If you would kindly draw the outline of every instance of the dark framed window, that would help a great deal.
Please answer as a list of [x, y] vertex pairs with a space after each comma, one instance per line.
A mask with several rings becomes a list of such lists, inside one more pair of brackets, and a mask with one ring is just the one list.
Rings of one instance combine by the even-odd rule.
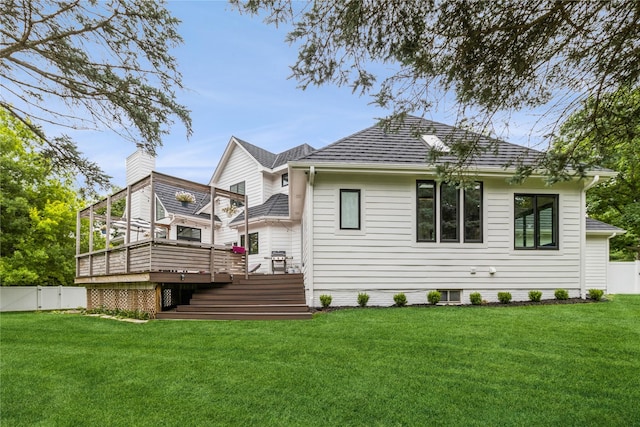
[[360, 200], [361, 192], [357, 189], [340, 189], [340, 229], [349, 230], [360, 230], [361, 226], [360, 222], [361, 220], [361, 213]]
[[482, 214], [483, 208], [483, 182], [475, 182], [472, 187], [465, 188], [464, 193], [464, 204], [463, 208], [464, 216], [464, 242], [471, 243], [483, 243], [483, 218]]
[[[443, 183], [439, 184], [432, 180], [418, 180], [416, 192], [417, 222], [417, 242], [460, 242], [462, 232], [464, 243], [483, 243], [483, 182], [476, 182], [462, 191], [453, 183]], [[439, 203], [436, 202], [436, 192], [439, 186]], [[439, 206], [439, 218], [435, 215]], [[438, 236], [436, 230], [440, 230]]]
[[177, 240], [194, 241], [201, 242], [201, 229], [183, 226], [177, 226]]
[[440, 242], [459, 242], [459, 199], [460, 201], [459, 191], [455, 185], [444, 183], [442, 183], [440, 187]]
[[[245, 181], [243, 181], [236, 184], [231, 185], [230, 187], [230, 191], [236, 193], [244, 195], [245, 193]], [[233, 199], [230, 201], [230, 205], [233, 206], [239, 207], [244, 206], [244, 203], [240, 201], [234, 200]]]
[[558, 239], [558, 194], [545, 195], [535, 194], [514, 194], [514, 245], [515, 249], [537, 249], [542, 250], [559, 248]]
[[284, 187], [288, 186], [289, 184], [289, 178], [288, 173], [286, 173], [281, 176], [281, 186]]
[[[259, 234], [260, 233], [256, 232], [255, 233], [251, 233], [248, 235], [249, 237], [248, 254], [250, 255], [259, 253]], [[243, 233], [240, 237], [240, 246], [245, 247], [245, 236]]]
[[436, 185], [435, 181], [429, 181], [417, 180], [417, 241], [422, 242], [436, 242], [436, 208], [435, 191]]

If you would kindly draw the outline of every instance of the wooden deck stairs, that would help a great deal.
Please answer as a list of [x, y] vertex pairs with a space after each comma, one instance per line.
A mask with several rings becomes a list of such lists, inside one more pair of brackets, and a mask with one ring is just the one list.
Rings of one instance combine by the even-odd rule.
[[243, 320], [273, 320], [296, 319], [309, 319], [313, 316], [305, 302], [305, 294], [302, 274], [280, 274], [276, 275], [253, 275], [248, 278], [235, 278], [233, 283], [195, 291], [188, 305], [179, 305], [174, 310], [161, 312], [156, 315], [157, 319]]

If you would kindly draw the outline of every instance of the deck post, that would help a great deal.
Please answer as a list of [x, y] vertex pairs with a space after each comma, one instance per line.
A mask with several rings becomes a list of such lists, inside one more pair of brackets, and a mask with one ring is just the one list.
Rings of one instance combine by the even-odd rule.
[[244, 214], [245, 230], [245, 264], [244, 262], [245, 277], [248, 281], [249, 274], [248, 269], [249, 247], [250, 246], [249, 239], [248, 227], [249, 221], [249, 214], [248, 197], [245, 193], [244, 197], [245, 215]]
[[90, 216], [89, 233], [89, 275], [92, 276], [93, 274], [93, 260], [94, 244], [93, 239], [94, 241], [94, 231], [93, 227], [94, 223], [94, 210], [92, 205], [89, 210]]
[[151, 172], [150, 179], [150, 230], [149, 235], [152, 240], [156, 239], [155, 238], [155, 210], [156, 206], [155, 187], [154, 172]]
[[81, 212], [79, 209], [77, 212], [76, 235], [76, 277], [80, 277], [80, 267], [79, 256], [81, 252], [80, 248], [81, 242]]
[[216, 188], [211, 184], [210, 188], [211, 218], [211, 243], [210, 266], [210, 271], [212, 283], [214, 281], [215, 261], [214, 262], [215, 252], [215, 208]]
[[109, 262], [110, 254], [110, 245], [111, 223], [111, 195], [107, 196], [106, 219], [106, 225], [105, 223], [106, 230], [105, 241], [106, 239], [105, 247], [106, 251], [105, 252], [105, 273], [108, 275], [110, 272], [110, 260]]
[[126, 219], [125, 242], [125, 273], [130, 273], [130, 250], [129, 246], [130, 242], [131, 215], [131, 204], [132, 200], [131, 193], [131, 185], [128, 185], [126, 191]]

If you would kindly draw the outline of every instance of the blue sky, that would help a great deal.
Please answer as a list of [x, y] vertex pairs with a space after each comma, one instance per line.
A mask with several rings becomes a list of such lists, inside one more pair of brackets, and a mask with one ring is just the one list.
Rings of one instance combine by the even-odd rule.
[[[182, 22], [180, 30], [185, 43], [174, 51], [182, 73], [185, 90], [178, 93], [179, 101], [192, 111], [193, 134], [187, 141], [185, 129], [177, 124], [159, 151], [156, 163], [158, 171], [203, 183], [208, 182], [231, 136], [235, 136], [275, 153], [303, 143], [319, 148], [374, 124], [377, 118], [389, 113], [369, 104], [371, 98], [354, 95], [348, 87], [323, 86], [302, 91], [290, 76], [289, 66], [295, 62], [298, 50], [284, 41], [287, 29], [266, 25], [260, 18], [239, 14], [223, 1], [171, 1], [167, 6]], [[134, 145], [106, 132], [86, 131], [72, 136], [80, 141], [80, 149], [113, 177], [113, 184], [125, 186], [125, 158], [135, 150]], [[516, 123], [511, 125], [507, 140], [525, 144], [530, 126]], [[427, 118], [445, 123], [453, 124], [455, 120], [455, 106], [448, 112], [446, 106], [432, 112]]]

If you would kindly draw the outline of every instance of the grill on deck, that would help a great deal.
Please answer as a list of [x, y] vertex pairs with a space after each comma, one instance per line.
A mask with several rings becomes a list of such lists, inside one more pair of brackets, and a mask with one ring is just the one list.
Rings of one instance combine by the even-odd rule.
[[287, 272], [287, 260], [286, 251], [271, 251], [271, 259], [272, 273], [280, 272], [285, 273]]

